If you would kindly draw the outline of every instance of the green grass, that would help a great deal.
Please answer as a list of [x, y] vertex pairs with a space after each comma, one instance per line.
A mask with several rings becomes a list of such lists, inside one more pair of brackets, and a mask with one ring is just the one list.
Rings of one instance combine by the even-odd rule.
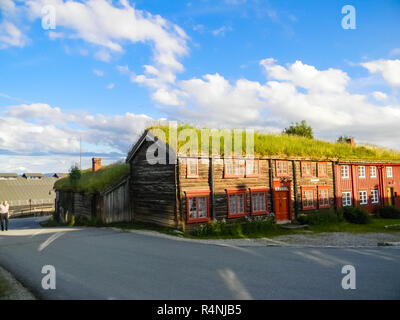
[[[256, 131], [254, 135], [254, 151], [256, 156], [297, 157], [313, 159], [326, 159], [371, 160], [389, 161], [390, 160], [400, 160], [400, 152], [375, 146], [351, 146], [346, 143], [334, 143], [290, 135], [280, 134], [282, 135], [264, 133]], [[223, 134], [223, 130], [215, 130], [212, 132], [210, 128], [196, 128], [188, 124], [180, 124], [177, 129], [179, 138], [179, 133], [186, 129], [195, 129], [197, 134], [198, 140], [197, 147], [200, 151], [202, 142], [201, 136], [201, 132], [206, 132], [210, 135], [209, 144], [212, 145], [212, 137]], [[151, 132], [162, 140], [168, 143], [170, 134], [168, 125], [159, 124], [146, 128]], [[242, 139], [242, 150], [244, 154], [246, 148], [246, 143], [245, 132], [243, 132]], [[183, 141], [178, 140], [177, 145], [178, 150], [182, 150], [181, 147], [188, 142], [188, 139]], [[223, 137], [221, 139], [219, 154], [223, 156], [224, 152], [223, 147]], [[217, 150], [211, 148], [210, 153]]]
[[56, 190], [70, 191], [79, 192], [83, 192], [87, 194], [91, 194], [102, 191], [109, 186], [115, 183], [123, 177], [129, 173], [129, 165], [124, 163], [114, 163], [116, 164], [109, 165], [102, 168], [96, 172], [92, 172], [91, 169], [86, 170], [82, 171], [81, 178], [75, 186], [71, 184], [69, 177], [64, 178], [57, 181], [54, 186]]
[[367, 233], [371, 232], [378, 233], [389, 233], [393, 232], [393, 229], [386, 229], [385, 226], [388, 225], [392, 225], [399, 224], [399, 219], [392, 219], [372, 218], [368, 224], [355, 224], [347, 222], [346, 221], [334, 224], [318, 225], [308, 226], [308, 230], [310, 230], [315, 233], [328, 232], [338, 232], [361, 233]]
[[8, 286], [6, 285], [6, 281], [0, 274], [0, 300], [1, 300], [6, 297], [7, 294], [9, 290]]

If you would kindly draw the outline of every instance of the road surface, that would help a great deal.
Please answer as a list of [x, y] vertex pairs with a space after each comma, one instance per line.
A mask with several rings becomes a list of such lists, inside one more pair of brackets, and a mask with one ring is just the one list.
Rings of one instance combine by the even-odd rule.
[[[151, 234], [135, 233], [102, 228], [41, 228], [38, 223], [42, 218], [11, 219], [9, 232], [0, 232], [0, 264], [10, 271], [40, 298], [47, 299], [400, 299], [400, 248], [309, 248], [287, 247], [240, 247], [198, 243]], [[44, 265], [54, 266], [56, 271], [56, 290], [43, 290], [41, 283], [44, 276], [41, 272]], [[356, 272], [356, 289], [343, 290], [341, 283], [344, 276], [341, 272], [344, 265], [354, 265]]]

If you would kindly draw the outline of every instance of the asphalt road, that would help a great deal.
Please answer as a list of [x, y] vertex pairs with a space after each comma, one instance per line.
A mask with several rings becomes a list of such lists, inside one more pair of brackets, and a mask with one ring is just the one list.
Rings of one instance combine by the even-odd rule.
[[[9, 232], [0, 232], [0, 264], [10, 271], [40, 298], [49, 299], [319, 299], [400, 299], [400, 248], [309, 248], [287, 247], [235, 247], [184, 241], [150, 234], [123, 232], [111, 229], [79, 228], [41, 228], [38, 224], [41, 218], [11, 219]], [[341, 272], [343, 265], [353, 265], [356, 270], [356, 290], [344, 290], [341, 285], [344, 276]], [[44, 276], [41, 272], [44, 265], [53, 265], [56, 271], [56, 290], [44, 290], [41, 285]]]

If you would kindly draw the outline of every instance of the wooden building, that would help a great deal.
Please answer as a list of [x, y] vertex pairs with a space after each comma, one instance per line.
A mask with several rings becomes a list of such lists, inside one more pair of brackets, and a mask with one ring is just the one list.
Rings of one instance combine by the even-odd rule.
[[[277, 223], [291, 222], [299, 213], [310, 213], [316, 210], [341, 208], [343, 206], [364, 206], [372, 213], [379, 205], [393, 205], [400, 206], [400, 163], [349, 161], [334, 159], [281, 158], [273, 157], [243, 158], [228, 158], [204, 156], [190, 156], [178, 154], [147, 130], [128, 153], [126, 160], [130, 168], [129, 175], [95, 195], [86, 196], [57, 191], [56, 207], [74, 214], [82, 214], [90, 218], [99, 218], [105, 222], [132, 221], [150, 223], [187, 230], [197, 227], [201, 223], [224, 220], [228, 223], [235, 221], [244, 221], [261, 217], [273, 217]], [[152, 158], [155, 144], [158, 152], [165, 154], [165, 163], [158, 163]]]

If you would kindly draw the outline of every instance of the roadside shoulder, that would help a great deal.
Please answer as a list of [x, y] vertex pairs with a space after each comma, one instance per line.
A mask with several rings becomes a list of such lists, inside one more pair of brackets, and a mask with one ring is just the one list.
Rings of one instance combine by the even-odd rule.
[[0, 267], [0, 281], [2, 285], [0, 289], [0, 300], [36, 300], [33, 294], [27, 289], [19, 282], [15, 279], [13, 275], [2, 267]]

